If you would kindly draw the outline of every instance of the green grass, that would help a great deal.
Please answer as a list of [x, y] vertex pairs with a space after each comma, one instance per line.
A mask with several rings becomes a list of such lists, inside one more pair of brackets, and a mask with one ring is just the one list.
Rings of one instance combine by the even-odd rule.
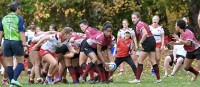
[[[156, 81], [156, 77], [155, 76], [151, 76], [151, 67], [149, 63], [148, 58], [145, 60], [144, 65], [144, 69], [141, 78], [141, 83], [139, 84], [130, 84], [127, 82], [134, 79], [133, 73], [130, 68], [131, 67], [126, 64], [125, 65], [125, 70], [123, 75], [119, 76], [115, 75], [117, 74], [117, 70], [115, 73], [113, 77], [114, 77], [114, 83], [106, 84], [87, 84], [89, 83], [81, 84], [59, 84], [49, 85], [35, 84], [31, 84], [33, 85], [28, 84], [28, 78], [29, 76], [25, 74], [25, 72], [24, 71], [18, 80], [23, 84], [23, 87], [59, 87], [200, 87], [200, 76], [197, 80], [193, 82], [190, 80], [193, 75], [194, 74], [190, 73], [187, 75], [186, 75], [181, 71], [178, 72], [176, 76], [172, 77], [169, 77], [163, 78], [163, 67], [164, 57], [169, 54], [165, 53], [164, 53], [160, 63], [160, 71], [161, 75], [162, 83], [153, 83]], [[197, 65], [195, 61], [193, 64], [197, 70]], [[68, 81], [71, 82], [71, 77], [67, 76]], [[4, 86], [0, 85], [0, 87], [7, 87], [9, 86]], [[169, 70], [169, 74], [171, 69], [172, 71], [172, 66]], [[2, 79], [2, 76], [0, 76], [0, 79]]]
[[[26, 75], [21, 76], [19, 79], [19, 80], [23, 85], [23, 87], [45, 87], [43, 86], [52, 87], [199, 87], [200, 85], [198, 78], [197, 81], [194, 82], [190, 81], [190, 79], [192, 76], [192, 74], [190, 72], [189, 75], [187, 75], [183, 74], [183, 72], [179, 72], [179, 74], [177, 76], [171, 77], [162, 78], [162, 83], [154, 83], [156, 79], [156, 77], [155, 76], [151, 76], [151, 74], [147, 72], [144, 72], [141, 77], [141, 83], [139, 84], [129, 84], [127, 81], [135, 79], [133, 77], [133, 75], [130, 71], [129, 73], [129, 68], [128, 71], [122, 75], [120, 76], [116, 76], [116, 73], [114, 76], [114, 83], [106, 84], [87, 84], [89, 83], [81, 84], [61, 84], [49, 85], [35, 84], [31, 84], [33, 85], [28, 84], [28, 76]], [[71, 83], [71, 77], [68, 77], [68, 81], [69, 79]], [[0, 87], [7, 87], [9, 86], [4, 86], [0, 85]], [[164, 76], [162, 75], [161, 75], [161, 77]], [[146, 69], [145, 71], [147, 71]], [[162, 74], [162, 72], [160, 73]]]

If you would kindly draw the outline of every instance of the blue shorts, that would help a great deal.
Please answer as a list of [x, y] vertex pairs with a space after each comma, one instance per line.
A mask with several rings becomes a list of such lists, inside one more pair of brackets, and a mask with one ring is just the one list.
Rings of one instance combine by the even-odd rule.
[[18, 56], [24, 56], [24, 49], [21, 41], [6, 40], [5, 40], [4, 39], [3, 48], [3, 54], [5, 57]]

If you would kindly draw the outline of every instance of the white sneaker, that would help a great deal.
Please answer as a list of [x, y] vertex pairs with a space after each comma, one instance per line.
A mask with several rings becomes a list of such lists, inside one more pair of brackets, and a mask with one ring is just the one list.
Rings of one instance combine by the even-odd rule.
[[15, 86], [11, 84], [9, 87], [13, 87]]
[[134, 83], [135, 84], [140, 83], [140, 80], [135, 79], [131, 81], [127, 81], [130, 83]]
[[161, 83], [162, 81], [160, 78], [158, 81], [157, 79], [155, 83]]
[[13, 78], [11, 81], [11, 84], [13, 84], [17, 86], [18, 87], [22, 87], [22, 83], [21, 85], [17, 80], [16, 82]]

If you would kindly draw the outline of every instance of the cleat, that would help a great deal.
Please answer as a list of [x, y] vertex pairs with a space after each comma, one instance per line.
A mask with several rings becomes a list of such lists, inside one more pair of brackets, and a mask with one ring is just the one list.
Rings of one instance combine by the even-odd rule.
[[158, 81], [157, 79], [155, 83], [161, 83], [162, 81], [160, 78]]
[[61, 82], [61, 78], [56, 78], [53, 82], [53, 84], [58, 84], [56, 83]]
[[86, 78], [84, 78], [81, 76], [80, 75], [79, 82], [81, 83], [85, 83], [86, 82], [85, 79]]
[[11, 81], [11, 84], [13, 84], [17, 86], [18, 87], [22, 87], [22, 83], [21, 85], [17, 80], [16, 82], [13, 78]]
[[136, 80], [128, 81], [128, 83], [134, 83], [135, 84], [140, 83], [140, 80], [134, 79]]
[[29, 78], [28, 82], [30, 83], [28, 84], [34, 84], [34, 80], [30, 78]]
[[37, 80], [38, 84], [42, 84], [43, 83], [43, 79], [42, 78], [38, 78]]

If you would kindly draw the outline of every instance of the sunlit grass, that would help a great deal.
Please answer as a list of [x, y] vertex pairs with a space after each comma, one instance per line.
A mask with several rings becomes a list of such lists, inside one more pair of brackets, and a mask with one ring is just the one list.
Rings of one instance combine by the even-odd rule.
[[[160, 71], [161, 75], [162, 83], [153, 83], [156, 81], [156, 77], [155, 76], [151, 76], [151, 67], [149, 63], [148, 58], [145, 60], [144, 69], [144, 70], [141, 77], [141, 83], [139, 84], [129, 84], [128, 81], [134, 79], [133, 73], [130, 68], [129, 65], [125, 64], [125, 69], [124, 73], [120, 76], [117, 76], [118, 71], [116, 71], [113, 77], [114, 77], [114, 82], [109, 84], [87, 84], [89, 83], [81, 84], [72, 84], [71, 79], [72, 78], [67, 75], [67, 78], [70, 83], [71, 84], [61, 84], [49, 85], [35, 84], [31, 84], [33, 85], [28, 84], [28, 76], [24, 71], [18, 80], [23, 84], [23, 87], [45, 87], [43, 86], [52, 87], [200, 87], [200, 80], [198, 79], [194, 82], [190, 81], [190, 80], [193, 75], [194, 74], [190, 73], [187, 75], [182, 71], [180, 70], [176, 76], [172, 77], [167, 77], [163, 78], [163, 73], [164, 75], [163, 68], [164, 57], [168, 54], [164, 53], [162, 58], [161, 60], [160, 67]], [[7, 87], [9, 86], [4, 86], [0, 85], [0, 87]], [[196, 63], [194, 63], [195, 68], [197, 68], [196, 65]], [[3, 76], [0, 76], [0, 80], [2, 77]], [[169, 72], [171, 71], [169, 68]]]

